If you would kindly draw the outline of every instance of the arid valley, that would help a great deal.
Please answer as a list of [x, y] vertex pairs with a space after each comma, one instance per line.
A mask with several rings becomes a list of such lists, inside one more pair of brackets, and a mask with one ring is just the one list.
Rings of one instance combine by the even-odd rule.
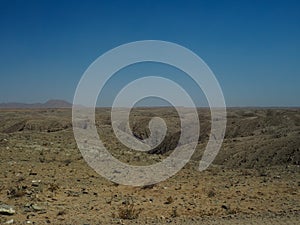
[[[198, 109], [201, 128], [197, 149], [189, 163], [179, 172], [169, 179], [157, 184], [140, 187], [123, 186], [109, 181], [96, 173], [84, 160], [75, 142], [72, 127], [71, 109], [43, 109], [0, 109], [0, 212], [0, 224], [6, 224], [156, 224], [300, 224], [300, 108], [229, 108], [227, 114], [227, 128], [222, 148], [213, 163], [206, 171], [198, 172], [198, 164], [207, 142], [210, 129], [210, 114], [208, 109]], [[135, 136], [142, 139], [148, 136], [148, 122], [154, 115], [163, 118], [168, 126], [168, 133], [161, 145], [151, 152], [136, 152], [125, 148], [115, 137], [110, 124], [110, 108], [102, 108], [96, 110], [96, 122], [99, 135], [113, 156], [126, 163], [134, 165], [147, 165], [159, 162], [169, 154], [178, 140], [178, 116], [174, 108], [136, 108], [131, 111], [131, 127]]]

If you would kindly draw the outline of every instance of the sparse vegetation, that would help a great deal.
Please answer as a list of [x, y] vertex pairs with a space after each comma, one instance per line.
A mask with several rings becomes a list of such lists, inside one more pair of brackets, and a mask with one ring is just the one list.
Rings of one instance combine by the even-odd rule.
[[172, 196], [169, 196], [166, 201], [165, 204], [170, 204], [174, 202], [174, 200]]
[[[263, 109], [247, 109], [248, 113], [242, 113], [243, 109], [229, 109], [227, 133], [222, 148], [213, 163], [207, 170], [200, 172], [197, 169], [205, 147], [209, 130], [209, 111], [200, 108], [201, 126], [199, 144], [190, 162], [181, 170], [171, 178], [158, 184], [145, 185], [141, 187], [130, 187], [111, 182], [96, 174], [83, 159], [76, 145], [72, 130], [68, 128], [57, 130], [50, 128], [64, 127], [64, 121], [70, 122], [70, 110], [48, 110], [44, 109], [29, 111], [2, 111], [0, 117], [0, 168], [0, 201], [11, 206], [17, 211], [13, 217], [15, 221], [25, 222], [29, 220], [38, 224], [86, 224], [129, 224], [162, 224], [166, 223], [175, 224], [202, 223], [201, 218], [213, 221], [216, 225], [224, 216], [229, 223], [235, 217], [242, 225], [245, 217], [252, 221], [259, 215], [268, 215], [271, 219], [289, 215], [289, 220], [300, 214], [297, 205], [299, 201], [299, 168], [300, 156], [299, 151], [300, 141], [299, 136], [300, 128], [296, 121], [300, 114], [300, 110], [276, 109], [281, 113], [273, 113], [269, 116], [266, 115], [267, 111]], [[161, 161], [173, 152], [170, 148], [165, 152], [162, 147], [160, 154], [152, 154], [126, 149], [116, 139], [108, 121], [109, 109], [97, 109], [96, 119], [98, 132], [108, 150], [119, 160], [132, 165], [150, 165]], [[139, 125], [138, 121], [146, 117], [162, 114], [168, 122], [171, 134], [178, 129], [176, 123], [172, 124], [178, 114], [170, 109], [155, 109], [149, 114], [150, 109], [136, 109], [132, 118], [136, 120], [134, 126], [135, 132], [141, 132], [146, 128]], [[15, 129], [20, 125], [22, 121], [27, 121], [23, 130]], [[0, 218], [0, 224], [7, 222], [7, 215]], [[52, 132], [40, 128], [46, 125]], [[176, 140], [166, 139], [167, 143]], [[50, 116], [52, 122], [46, 122]], [[201, 217], [198, 222], [197, 216]]]
[[119, 207], [118, 212], [118, 217], [121, 219], [131, 220], [136, 219], [138, 218], [141, 212], [141, 209], [136, 209], [134, 205], [134, 203], [129, 203]]
[[52, 192], [54, 192], [58, 190], [59, 189], [59, 185], [55, 183], [49, 183], [48, 186], [48, 190]]
[[172, 209], [171, 217], [174, 218], [179, 216], [177, 208], [177, 206], [174, 206]]
[[7, 192], [8, 197], [11, 198], [17, 198], [25, 196], [26, 192], [26, 188], [28, 187], [24, 186], [15, 186], [17, 187], [10, 188]]
[[217, 196], [216, 195], [216, 191], [214, 189], [210, 189], [208, 192], [207, 196], [210, 198]]

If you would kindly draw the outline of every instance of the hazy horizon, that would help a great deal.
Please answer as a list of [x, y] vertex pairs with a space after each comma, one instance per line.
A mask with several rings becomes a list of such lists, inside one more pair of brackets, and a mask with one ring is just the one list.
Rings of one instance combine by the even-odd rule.
[[[271, 109], [281, 108], [282, 109], [287, 108], [291, 109], [296, 108], [300, 108], [300, 106], [254, 106], [233, 106], [227, 105], [226, 107], [230, 109], [238, 108], [242, 108], [247, 109], [245, 108], [254, 109], [258, 109], [262, 108]], [[50, 101], [64, 101], [67, 103], [68, 103], [72, 104], [73, 103], [66, 100], [60, 99], [49, 99], [48, 101], [44, 102], [0, 102], [0, 109], [2, 104], [24, 104], [29, 105], [28, 107], [30, 110], [30, 105], [41, 104], [45, 104]], [[138, 104], [133, 107], [134, 108], [166, 108], [175, 107], [168, 104], [152, 104], [154, 105], [146, 104]], [[102, 106], [97, 105], [96, 107], [97, 109], [106, 108], [111, 108], [111, 106]], [[210, 109], [210, 107], [208, 106], [197, 106], [198, 109]], [[176, 107], [179, 107], [190, 108], [187, 106], [176, 105]], [[116, 108], [127, 108], [129, 107], [121, 106], [119, 107]], [[11, 108], [6, 108], [9, 109]]]

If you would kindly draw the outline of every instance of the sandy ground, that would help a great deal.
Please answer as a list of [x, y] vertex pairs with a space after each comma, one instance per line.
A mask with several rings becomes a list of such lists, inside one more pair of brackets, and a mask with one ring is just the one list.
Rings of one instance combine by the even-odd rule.
[[[167, 180], [153, 186], [139, 187], [133, 187], [114, 184], [94, 172], [83, 159], [76, 145], [71, 128], [66, 125], [65, 129], [58, 129], [52, 132], [36, 130], [34, 129], [0, 133], [0, 203], [12, 206], [15, 211], [12, 215], [0, 215], [0, 223], [13, 222], [13, 224], [299, 224], [300, 218], [300, 173], [299, 165], [292, 163], [288, 164], [272, 165], [264, 167], [242, 168], [217, 164], [210, 166], [208, 170], [201, 172], [197, 171], [198, 161], [192, 161], [174, 176]], [[12, 121], [29, 116], [36, 119], [40, 113], [25, 112], [10, 113], [4, 112], [1, 116], [2, 123], [6, 118], [6, 124], [10, 122], [10, 126], [3, 125], [3, 130], [14, 125]], [[131, 154], [127, 155], [120, 150], [119, 157], [126, 161], [134, 158]], [[147, 160], [155, 162], [160, 159], [161, 155], [150, 155]], [[225, 145], [237, 143], [228, 140]], [[57, 118], [53, 113], [53, 121]]]

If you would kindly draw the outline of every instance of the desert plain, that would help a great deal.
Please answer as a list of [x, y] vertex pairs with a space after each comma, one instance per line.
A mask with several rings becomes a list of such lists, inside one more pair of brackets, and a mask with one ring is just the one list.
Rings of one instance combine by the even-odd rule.
[[[83, 158], [74, 139], [72, 124], [72, 112], [71, 108], [43, 109], [0, 109], [0, 224], [169, 224], [300, 224], [300, 108], [227, 108], [227, 127], [224, 141], [219, 153], [207, 170], [200, 172], [198, 166], [209, 137], [210, 129], [210, 111], [205, 108], [199, 108], [200, 134], [196, 151], [185, 167], [172, 177], [160, 183], [138, 187], [126, 186], [111, 182], [94, 171]], [[137, 152], [123, 146], [114, 135], [111, 124], [109, 107], [96, 109], [96, 124], [99, 136], [113, 156], [125, 163], [142, 166], [158, 163], [170, 154], [178, 142], [180, 122], [175, 109], [166, 107], [156, 108], [133, 108], [130, 115], [130, 126], [135, 136], [142, 140], [149, 136], [148, 123], [152, 117], [157, 116], [164, 119], [168, 127], [168, 132], [163, 142], [156, 148], [148, 152]]]

